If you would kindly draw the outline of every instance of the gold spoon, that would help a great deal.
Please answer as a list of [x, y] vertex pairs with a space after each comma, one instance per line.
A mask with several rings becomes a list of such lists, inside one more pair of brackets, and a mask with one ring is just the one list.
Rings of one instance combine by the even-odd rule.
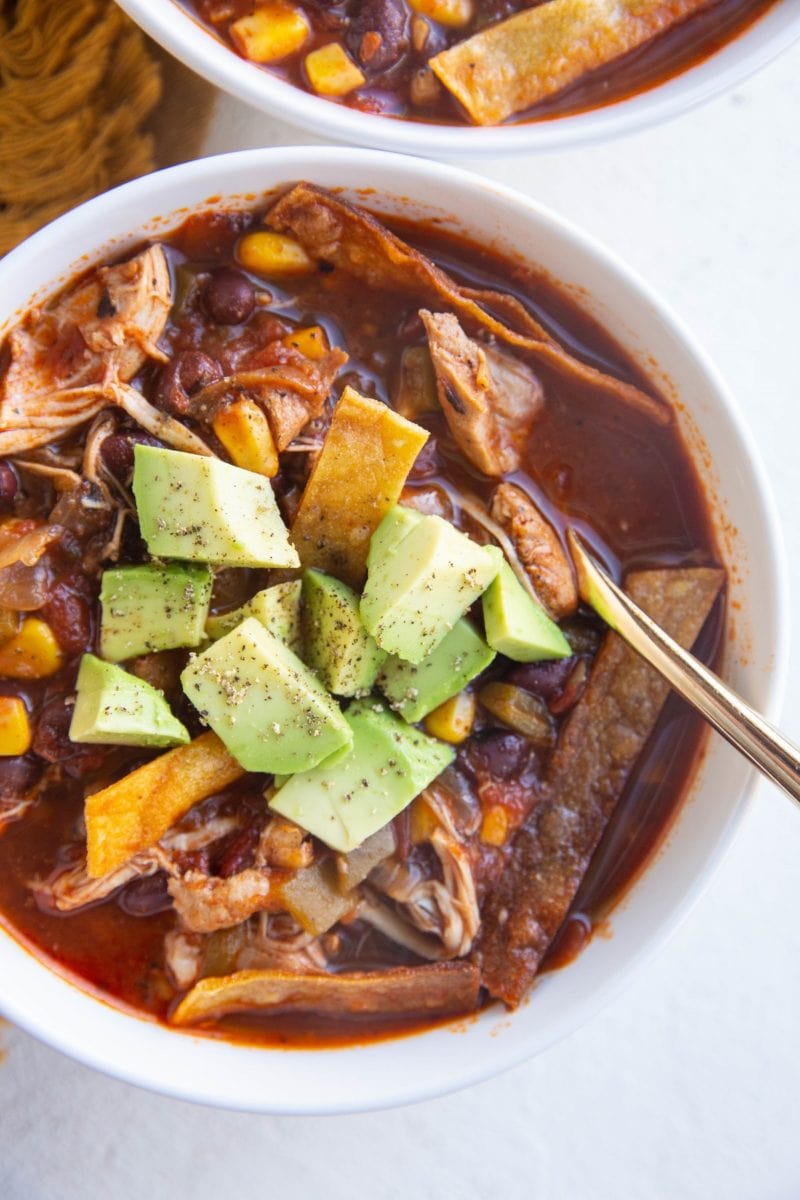
[[800, 750], [731, 689], [714, 673], [672, 639], [616, 585], [588, 550], [575, 530], [569, 529], [566, 536], [576, 569], [581, 597], [639, 654], [667, 680], [675, 691], [698, 711], [730, 743], [772, 781], [800, 804]]

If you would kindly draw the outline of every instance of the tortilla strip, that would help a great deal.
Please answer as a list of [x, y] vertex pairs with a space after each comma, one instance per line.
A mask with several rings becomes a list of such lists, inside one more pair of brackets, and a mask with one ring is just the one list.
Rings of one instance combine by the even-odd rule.
[[[468, 333], [487, 332], [567, 378], [582, 382], [604, 395], [624, 403], [661, 424], [668, 424], [673, 417], [667, 405], [646, 393], [571, 356], [519, 305], [493, 291], [482, 292], [461, 286], [419, 252], [410, 247], [369, 214], [306, 182], [299, 184], [277, 201], [265, 218], [268, 225], [299, 240], [311, 257], [330, 263], [362, 279], [368, 286], [416, 297], [425, 307], [443, 307], [457, 313]], [[496, 303], [506, 319], [523, 328], [522, 334], [493, 316], [490, 310]]]
[[87, 874], [94, 879], [119, 868], [135, 854], [154, 846], [180, 817], [198, 802], [225, 789], [244, 775], [244, 769], [230, 755], [214, 733], [208, 732], [188, 743], [157, 757], [104, 789], [85, 798], [85, 819], [87, 838]]
[[398, 499], [411, 467], [428, 438], [427, 431], [407, 420], [380, 402], [362, 396], [347, 386], [334, 410], [331, 422], [321, 450], [305, 488], [291, 533], [303, 566], [321, 568], [356, 588], [363, 582], [371, 536], [386, 513]]
[[[519, 1004], [536, 975], [547, 948], [563, 922], [642, 749], [652, 733], [669, 692], [669, 685], [613, 632], [608, 634], [596, 659], [585, 693], [572, 711], [553, 754], [539, 798], [527, 822], [514, 839], [510, 863], [484, 906], [482, 935], [475, 957], [481, 966], [483, 986], [512, 1008]], [[692, 647], [724, 583], [724, 572], [714, 567], [641, 571], [631, 574], [625, 586], [631, 597], [683, 647]]]
[[429, 65], [444, 86], [457, 98], [477, 125], [493, 125], [532, 106], [598, 68], [631, 51], [709, 4], [709, 0], [552, 0], [487, 27], [429, 60]]
[[245, 1011], [262, 1010], [307, 1012], [331, 1017], [381, 1015], [452, 1015], [470, 1012], [477, 1009], [480, 983], [478, 969], [471, 963], [460, 961], [374, 971], [337, 974], [306, 974], [272, 970], [244, 970], [228, 976], [203, 978], [183, 999], [172, 1016], [172, 1024], [183, 1025], [216, 1020], [222, 1016]]

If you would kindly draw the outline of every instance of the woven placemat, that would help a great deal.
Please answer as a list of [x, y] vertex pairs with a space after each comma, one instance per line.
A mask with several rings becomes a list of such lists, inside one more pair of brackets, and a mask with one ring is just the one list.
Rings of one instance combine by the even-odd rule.
[[197, 156], [216, 95], [213, 89], [155, 47], [111, 0], [0, 0], [0, 255], [48, 221], [101, 191], [159, 167]]

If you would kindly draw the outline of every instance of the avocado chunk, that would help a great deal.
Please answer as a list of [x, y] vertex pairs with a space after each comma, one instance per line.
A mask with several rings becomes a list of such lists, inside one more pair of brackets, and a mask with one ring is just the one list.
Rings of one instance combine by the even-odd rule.
[[269, 801], [269, 808], [296, 823], [340, 853], [350, 853], [399, 813], [454, 760], [455, 750], [409, 726], [375, 700], [358, 700], [344, 714], [353, 736], [352, 750], [332, 766], [323, 763], [311, 771], [293, 775]]
[[[392, 509], [373, 535], [378, 544], [370, 556], [367, 580], [360, 608], [362, 620], [381, 648], [409, 662], [419, 663], [430, 654], [492, 581], [499, 568], [496, 548], [480, 546], [448, 522], [437, 516], [419, 516], [410, 522]], [[408, 530], [400, 536], [400, 520], [406, 524]]]
[[249, 771], [284, 774], [308, 770], [353, 741], [350, 728], [335, 701], [325, 691], [314, 675], [289, 648], [267, 631], [257, 619], [251, 616], [192, 659], [180, 678], [186, 694], [235, 759]]
[[371, 538], [367, 561], [367, 569], [377, 566], [389, 553], [393, 552], [403, 538], [423, 520], [423, 516], [415, 510], [401, 505], [395, 505], [386, 514]]
[[302, 634], [300, 608], [302, 585], [300, 579], [275, 585], [260, 591], [241, 607], [222, 614], [208, 617], [205, 628], [206, 634], [211, 640], [215, 640], [236, 628], [241, 622], [249, 617], [255, 617], [272, 634], [298, 654], [302, 651]]
[[244, 567], [296, 567], [300, 562], [279, 512], [269, 479], [213, 458], [156, 447], [137, 445], [134, 451], [135, 459], [133, 485], [142, 535], [152, 556]]
[[389, 658], [378, 678], [378, 686], [389, 701], [392, 708], [410, 723], [419, 721], [435, 708], [456, 694], [489, 665], [495, 657], [495, 651], [489, 647], [468, 619], [462, 618], [432, 652], [417, 665], [396, 657]]
[[100, 595], [101, 607], [100, 653], [104, 659], [115, 662], [147, 653], [181, 647], [195, 647], [202, 641], [211, 594], [213, 579], [210, 568], [172, 562], [166, 565], [154, 564], [109, 569], [103, 572]]
[[364, 628], [359, 611], [359, 598], [356, 592], [344, 583], [316, 569], [307, 569], [303, 576], [303, 608], [302, 612], [304, 659], [331, 693], [347, 697], [369, 694], [387, 655]]
[[95, 744], [110, 744], [159, 748], [187, 743], [191, 740], [188, 731], [173, 715], [162, 693], [147, 683], [114, 664], [105, 662], [91, 654], [83, 654], [77, 679], [77, 694], [69, 732], [72, 742]]
[[559, 627], [521, 585], [508, 564], [504, 562], [497, 576], [483, 596], [482, 604], [487, 641], [496, 651], [517, 662], [530, 662], [567, 657], [573, 652]]

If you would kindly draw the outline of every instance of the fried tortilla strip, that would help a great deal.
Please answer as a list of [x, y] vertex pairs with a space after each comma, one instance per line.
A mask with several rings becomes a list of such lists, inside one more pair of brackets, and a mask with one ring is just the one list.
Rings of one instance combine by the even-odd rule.
[[[311, 257], [331, 264], [363, 280], [370, 287], [408, 295], [430, 308], [444, 307], [457, 315], [470, 335], [484, 331], [567, 378], [585, 383], [598, 393], [620, 401], [664, 425], [672, 421], [669, 406], [633, 386], [603, 372], [571, 355], [517, 302], [493, 292], [482, 292], [461, 286], [426, 257], [401, 240], [370, 215], [316, 186], [303, 182], [279, 199], [265, 218], [273, 229], [290, 234], [300, 241]], [[495, 309], [501, 312], [503, 321], [491, 314]]]
[[245, 1011], [309, 1012], [331, 1017], [377, 1015], [457, 1015], [477, 1009], [480, 983], [478, 969], [471, 963], [459, 961], [374, 971], [336, 974], [306, 974], [272, 970], [244, 970], [228, 976], [204, 978], [184, 997], [172, 1017], [173, 1024], [187, 1025]]
[[[668, 684], [614, 633], [608, 634], [598, 654], [586, 689], [567, 722], [550, 763], [539, 800], [525, 826], [516, 836], [509, 865], [484, 906], [482, 935], [475, 957], [481, 966], [483, 986], [512, 1008], [519, 1004], [538, 971], [545, 952], [564, 919], [644, 745], [652, 733], [669, 691]], [[723, 585], [724, 571], [714, 568], [656, 569], [631, 574], [625, 585], [630, 597], [683, 646], [690, 649], [700, 632]]]
[[90, 877], [97, 878], [117, 869], [137, 853], [155, 845], [179, 818], [198, 802], [226, 788], [243, 776], [245, 771], [230, 755], [214, 733], [209, 732], [150, 761], [104, 789], [85, 798], [85, 818], [87, 837], [87, 872]]
[[443, 85], [457, 98], [477, 125], [492, 125], [530, 107], [596, 69], [637, 48], [709, 4], [710, 0], [552, 0], [487, 27], [430, 59], [429, 65]]
[[335, 409], [328, 432], [303, 494], [292, 529], [292, 538], [304, 567], [318, 567], [357, 588], [363, 582], [370, 539], [384, 515], [398, 499], [412, 465], [428, 438], [428, 433], [379, 402], [362, 396], [352, 388], [346, 387]]

